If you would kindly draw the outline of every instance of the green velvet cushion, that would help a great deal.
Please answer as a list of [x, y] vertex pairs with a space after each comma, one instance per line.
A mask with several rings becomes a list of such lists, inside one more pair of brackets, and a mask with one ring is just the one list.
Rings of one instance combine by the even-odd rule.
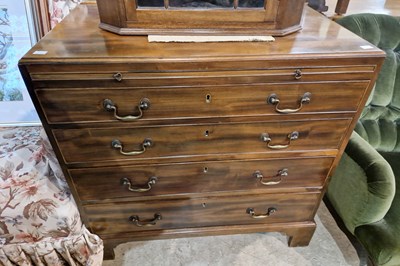
[[366, 249], [376, 265], [400, 265], [400, 152], [400, 28], [400, 19], [388, 15], [368, 14], [357, 14], [345, 17], [337, 21], [340, 24], [378, 47], [386, 52], [386, 57], [377, 81], [358, 122], [355, 129], [358, 134], [354, 133], [346, 149], [346, 153], [343, 157], [332, 179], [328, 189], [328, 196], [347, 227], [356, 236]]
[[363, 245], [368, 251], [373, 261], [378, 265], [383, 265], [387, 266], [396, 265], [400, 265], [400, 153], [382, 153], [383, 156], [391, 166], [396, 177], [396, 193], [391, 207], [384, 218], [384, 219], [372, 224], [361, 226], [356, 228], [355, 233], [356, 236]]
[[395, 185], [393, 172], [386, 160], [361, 137], [357, 133], [353, 132], [344, 154], [331, 180], [327, 190], [327, 196], [337, 212], [350, 232], [354, 233], [355, 228], [362, 225], [376, 222], [382, 219], [390, 208], [395, 192]]
[[339, 19], [337, 22], [351, 31], [375, 45], [386, 52], [386, 58], [374, 88], [358, 123], [355, 130], [375, 148], [380, 151], [400, 151], [399, 127], [397, 121], [400, 116], [400, 19], [388, 15], [378, 14], [356, 14]]
[[393, 121], [388, 119], [381, 119], [373, 120], [365, 119], [359, 121], [356, 126], [355, 131], [363, 138], [374, 148], [379, 151], [384, 152], [400, 152], [400, 126], [396, 120]]

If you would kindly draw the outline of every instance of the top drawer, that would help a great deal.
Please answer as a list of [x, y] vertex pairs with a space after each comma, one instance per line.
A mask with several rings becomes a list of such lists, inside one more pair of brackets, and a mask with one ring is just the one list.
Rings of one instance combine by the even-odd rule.
[[[329, 81], [370, 80], [373, 76], [376, 66], [372, 65], [340, 66], [314, 67], [297, 67], [255, 70], [217, 71], [193, 71], [181, 72], [169, 70], [145, 73], [139, 70], [120, 70], [117, 67], [114, 71], [112, 64], [108, 69], [95, 68], [86, 70], [76, 66], [65, 66], [61, 65], [54, 69], [40, 70], [44, 72], [31, 72], [30, 75], [35, 88], [73, 88], [78, 87], [83, 88], [103, 86], [110, 87], [152, 87], [175, 86], [212, 86], [226, 84], [251, 84], [277, 82], [296, 82]], [[213, 68], [210, 64], [209, 68]]]
[[271, 84], [240, 86], [193, 87], [137, 88], [110, 88], [42, 89], [37, 89], [36, 93], [47, 120], [49, 124], [107, 122], [125, 122], [129, 124], [137, 124], [140, 120], [149, 122], [163, 120], [208, 118], [219, 117], [266, 116], [295, 113], [300, 114], [314, 113], [355, 112], [368, 85], [368, 81], [358, 82], [335, 82], [291, 84]]

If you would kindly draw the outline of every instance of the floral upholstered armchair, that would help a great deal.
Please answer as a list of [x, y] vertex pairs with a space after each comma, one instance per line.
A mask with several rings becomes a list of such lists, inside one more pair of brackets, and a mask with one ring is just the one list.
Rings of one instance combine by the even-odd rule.
[[0, 128], [0, 265], [101, 265], [103, 257], [103, 247], [102, 240], [88, 231], [82, 223], [76, 206], [57, 161], [45, 134], [41, 127], [26, 127]]
[[[81, 221], [79, 213], [55, 156], [44, 132], [41, 127], [0, 127], [0, 265], [53, 265], [84, 265], [101, 266], [103, 258], [103, 244], [101, 239], [87, 230]], [[64, 18], [78, 2], [77, 0], [49, 0], [50, 15], [53, 26]]]
[[81, 2], [83, 2], [83, 0], [48, 0], [48, 7], [50, 15], [50, 20], [51, 28], [54, 28], [56, 24], [57, 24], [62, 21], [63, 18], [74, 8]]

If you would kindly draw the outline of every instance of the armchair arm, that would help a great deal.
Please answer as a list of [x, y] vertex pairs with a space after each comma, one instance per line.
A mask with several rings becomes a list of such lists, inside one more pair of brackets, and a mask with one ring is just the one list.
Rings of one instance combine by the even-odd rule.
[[354, 131], [339, 164], [331, 178], [327, 191], [328, 198], [350, 232], [354, 233], [355, 228], [361, 225], [369, 224], [380, 220], [384, 217], [391, 205], [395, 194], [395, 178], [392, 170], [389, 164], [368, 142], [363, 139]]

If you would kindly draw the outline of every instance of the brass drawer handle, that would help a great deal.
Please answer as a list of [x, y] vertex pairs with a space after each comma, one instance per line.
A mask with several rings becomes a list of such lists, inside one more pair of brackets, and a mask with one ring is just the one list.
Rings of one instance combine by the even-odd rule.
[[152, 140], [147, 138], [141, 143], [142, 149], [137, 151], [133, 151], [127, 152], [123, 151], [123, 144], [117, 139], [113, 140], [111, 143], [112, 148], [117, 149], [119, 149], [119, 151], [122, 155], [131, 156], [143, 154], [146, 150], [148, 148], [152, 146], [153, 144]]
[[140, 119], [143, 115], [143, 110], [147, 110], [150, 106], [150, 102], [148, 98], [145, 98], [141, 99], [137, 108], [139, 110], [139, 114], [138, 115], [134, 115], [120, 116], [118, 114], [117, 106], [114, 104], [112, 100], [108, 99], [104, 99], [103, 102], [103, 107], [106, 111], [111, 112], [113, 112], [114, 117], [119, 120], [122, 121], [132, 121]]
[[287, 114], [291, 113], [295, 113], [301, 110], [302, 109], [304, 104], [306, 104], [310, 103], [311, 99], [311, 93], [307, 92], [306, 92], [301, 98], [299, 102], [299, 107], [295, 109], [279, 109], [280, 100], [276, 94], [271, 94], [267, 99], [267, 103], [274, 105], [275, 105], [275, 108], [276, 112], [281, 113]]
[[291, 143], [291, 141], [296, 140], [299, 138], [299, 133], [296, 131], [295, 131], [287, 135], [288, 140], [288, 144], [284, 145], [276, 144], [278, 145], [271, 145], [271, 143], [272, 139], [270, 138], [268, 133], [262, 133], [260, 137], [260, 138], [263, 142], [267, 142], [267, 147], [271, 149], [285, 149], [289, 147]]
[[161, 214], [156, 213], [155, 215], [154, 213], [154, 218], [152, 219], [140, 221], [140, 220], [139, 216], [135, 215], [133, 215], [129, 217], [129, 221], [133, 222], [136, 226], [140, 227], [145, 226], [154, 226], [158, 220], [162, 220], [162, 218]]
[[152, 185], [156, 184], [157, 178], [158, 177], [150, 177], [146, 185], [148, 186], [144, 188], [137, 187], [133, 187], [131, 182], [129, 178], [121, 178], [121, 185], [123, 186], [127, 186], [128, 190], [134, 192], [146, 192], [152, 189]]
[[288, 176], [288, 169], [284, 168], [284, 169], [279, 170], [277, 174], [275, 176], [269, 177], [267, 178], [269, 179], [273, 179], [268, 181], [262, 181], [264, 180], [264, 176], [262, 175], [261, 171], [255, 171], [253, 174], [253, 176], [257, 179], [259, 179], [261, 184], [263, 185], [270, 186], [280, 184], [282, 181], [283, 177]]
[[276, 208], [272, 207], [270, 208], [268, 208], [266, 213], [264, 214], [256, 214], [253, 208], [248, 208], [246, 211], [246, 213], [250, 214], [252, 218], [257, 219], [261, 219], [266, 218], [270, 216], [278, 211]]

